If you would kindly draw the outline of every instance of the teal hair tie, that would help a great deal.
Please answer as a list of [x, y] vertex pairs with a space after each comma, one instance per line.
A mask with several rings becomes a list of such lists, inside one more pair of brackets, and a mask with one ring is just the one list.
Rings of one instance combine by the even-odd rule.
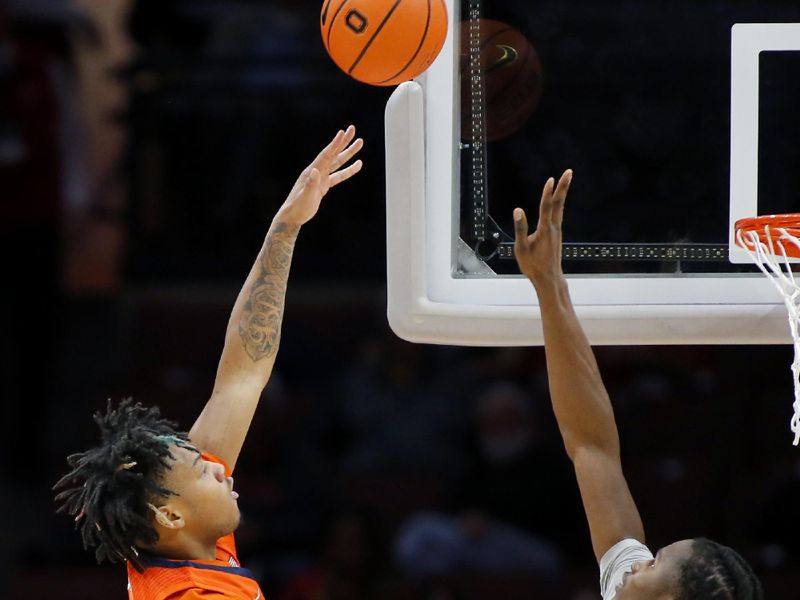
[[184, 440], [174, 435], [159, 435], [161, 436], [156, 436], [156, 440], [165, 444], [165, 445], [174, 444], [183, 447], [188, 443]]

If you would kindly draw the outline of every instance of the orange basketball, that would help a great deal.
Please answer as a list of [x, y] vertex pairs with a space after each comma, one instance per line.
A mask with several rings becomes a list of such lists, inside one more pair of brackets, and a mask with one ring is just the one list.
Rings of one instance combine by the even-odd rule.
[[418, 76], [432, 64], [444, 44], [448, 26], [447, 11], [444, 0], [325, 0], [321, 15], [321, 32], [324, 45], [332, 59], [345, 73], [362, 82], [379, 86], [395, 85]]

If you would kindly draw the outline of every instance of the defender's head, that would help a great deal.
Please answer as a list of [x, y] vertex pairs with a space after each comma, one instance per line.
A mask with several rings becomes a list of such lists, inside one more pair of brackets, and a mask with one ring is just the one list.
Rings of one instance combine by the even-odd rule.
[[617, 593], [616, 600], [764, 600], [760, 582], [744, 559], [732, 549], [704, 538], [676, 542], [661, 549], [654, 560], [635, 563], [631, 573], [625, 576], [624, 583]]
[[162, 418], [157, 407], [146, 408], [129, 400], [123, 400], [115, 410], [109, 402], [106, 414], [96, 413], [93, 418], [101, 430], [101, 444], [84, 452], [69, 456], [67, 460], [72, 470], [56, 483], [58, 510], [75, 516], [76, 528], [80, 530], [85, 548], [94, 547], [97, 561], [127, 559], [140, 571], [143, 567], [139, 554], [139, 549], [175, 557], [187, 549], [212, 546], [218, 538], [231, 532], [238, 526], [240, 517], [231, 478], [226, 477], [222, 465], [204, 460], [185, 434], [176, 430], [174, 424]]

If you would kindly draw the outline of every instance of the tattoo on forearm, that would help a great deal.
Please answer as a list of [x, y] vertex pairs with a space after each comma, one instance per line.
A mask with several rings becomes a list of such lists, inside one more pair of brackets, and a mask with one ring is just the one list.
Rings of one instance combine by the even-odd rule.
[[239, 333], [246, 351], [254, 362], [266, 357], [274, 355], [278, 350], [288, 276], [295, 242], [300, 228], [279, 223], [267, 235], [264, 251], [260, 259], [258, 276], [253, 285], [239, 321]]

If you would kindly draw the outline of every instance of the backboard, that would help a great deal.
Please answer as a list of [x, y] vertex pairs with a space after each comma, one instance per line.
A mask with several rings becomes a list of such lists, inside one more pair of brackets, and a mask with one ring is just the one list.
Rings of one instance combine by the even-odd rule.
[[572, 167], [576, 173], [565, 212], [563, 262], [576, 310], [593, 344], [787, 343], [791, 340], [782, 299], [741, 250], [732, 245], [732, 223], [743, 216], [800, 211], [800, 77], [800, 5], [774, 0], [725, 1], [597, 0], [592, 2], [449, 0], [451, 24], [447, 42], [435, 64], [418, 80], [398, 87], [386, 110], [388, 305], [389, 324], [402, 338], [419, 342], [480, 345], [535, 345], [543, 342], [535, 293], [513, 261], [511, 213], [518, 204], [534, 216], [544, 180]]

